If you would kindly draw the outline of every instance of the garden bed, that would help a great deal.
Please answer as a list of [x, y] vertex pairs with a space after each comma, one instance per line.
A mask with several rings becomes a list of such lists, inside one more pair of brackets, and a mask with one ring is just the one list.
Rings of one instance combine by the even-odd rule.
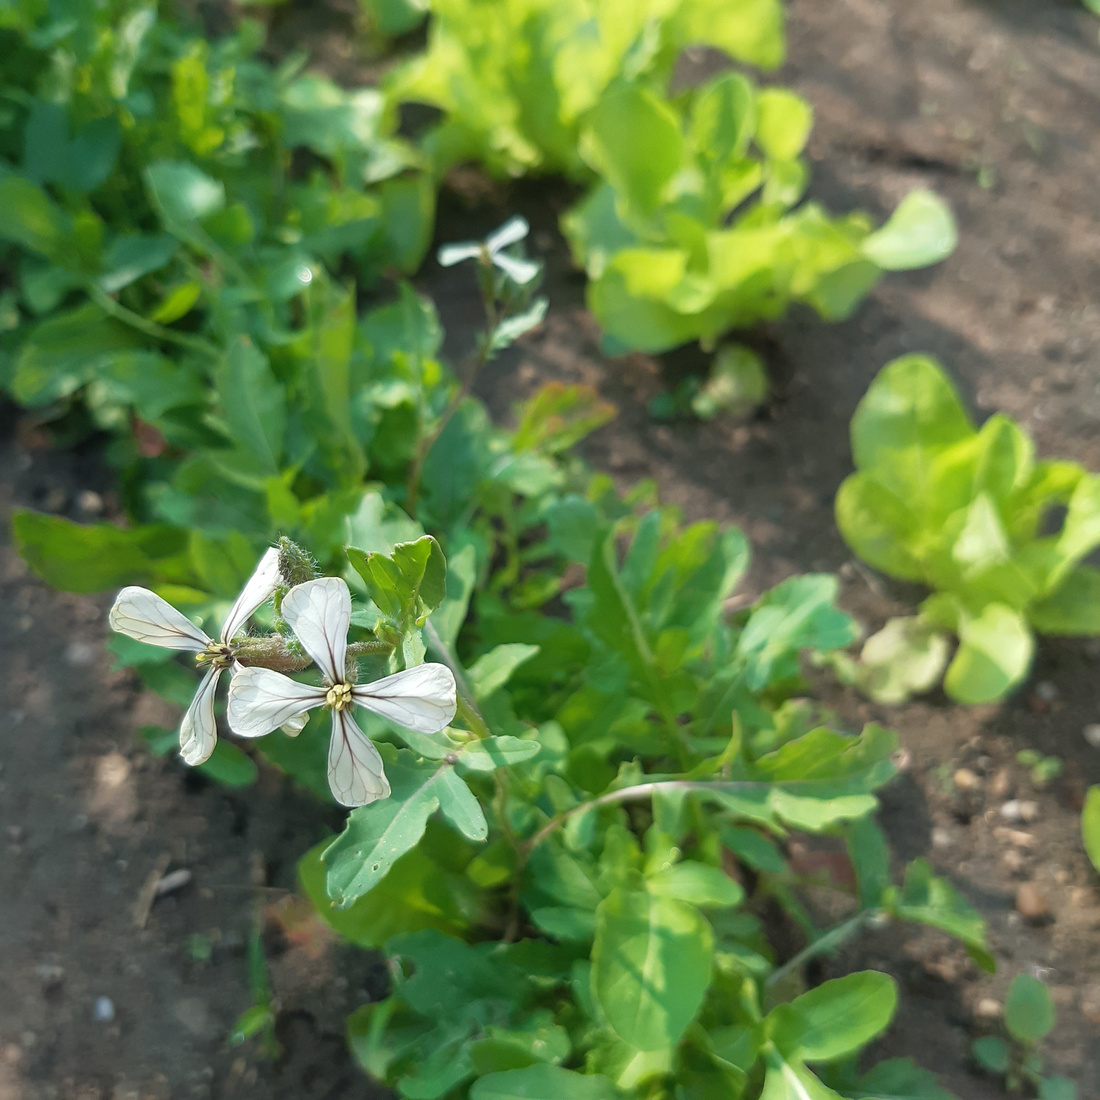
[[[918, 10], [853, 0], [823, 6], [807, 0], [791, 4], [790, 63], [780, 76], [813, 102], [818, 116], [810, 147], [816, 196], [835, 208], [864, 207], [883, 215], [912, 187], [933, 186], [956, 210], [961, 244], [946, 264], [883, 282], [850, 322], [826, 326], [803, 312], [751, 335], [776, 380], [773, 401], [750, 423], [651, 420], [647, 401], [693, 364], [688, 357], [603, 359], [555, 223], [566, 196], [549, 184], [457, 191], [444, 199], [437, 240], [475, 237], [518, 210], [533, 223], [532, 250], [546, 260], [550, 314], [544, 326], [487, 370], [478, 389], [499, 418], [546, 378], [590, 382], [619, 407], [619, 418], [588, 441], [586, 456], [625, 486], [651, 476], [688, 517], [738, 523], [753, 542], [754, 565], [740, 591], [745, 603], [785, 576], [803, 570], [835, 570], [843, 580], [842, 605], [871, 629], [915, 603], [914, 593], [883, 581], [853, 563], [832, 521], [832, 495], [850, 467], [846, 424], [875, 372], [891, 357], [918, 349], [938, 356], [957, 377], [972, 408], [1010, 413], [1034, 435], [1040, 449], [1100, 470], [1100, 209], [1094, 166], [1100, 83], [1097, 23], [1074, 3], [973, 3], [933, 0]], [[343, 1045], [343, 1016], [381, 988], [365, 954], [341, 951], [279, 907], [299, 854], [339, 820], [270, 775], [244, 794], [212, 787], [140, 748], [139, 726], [158, 718], [127, 673], [109, 673], [104, 600], [58, 595], [30, 577], [6, 545], [1, 567], [8, 702], [0, 718], [4, 748], [0, 813], [7, 856], [0, 885], [0, 951], [8, 995], [0, 1001], [0, 1097], [343, 1097], [367, 1088]], [[1081, 733], [1100, 717], [1094, 644], [1043, 643], [1029, 684], [1001, 707], [957, 708], [938, 695], [903, 708], [876, 707], [835, 688], [830, 701], [847, 726], [875, 719], [899, 732], [910, 763], [884, 795], [884, 822], [901, 860], [926, 855], [986, 916], [1000, 973], [979, 976], [960, 948], [931, 934], [889, 929], [869, 935], [826, 964], [825, 976], [865, 965], [894, 972], [906, 992], [883, 1052], [915, 1055], [961, 1097], [1000, 1096], [997, 1083], [971, 1075], [970, 1038], [997, 1029], [996, 1010], [1014, 973], [1037, 969], [1051, 986], [1060, 1019], [1047, 1047], [1054, 1068], [1077, 1082], [1081, 1097], [1100, 1094], [1100, 894], [1076, 833], [1084, 787], [1100, 780], [1100, 754]], [[9, 415], [0, 473], [5, 513], [13, 501], [83, 519], [111, 509], [111, 490], [91, 455], [65, 453]], [[229, 1051], [224, 1038], [250, 999], [245, 956], [259, 898], [268, 909], [267, 946], [280, 1007], [281, 1057], [272, 1064], [252, 1045]], [[430, 266], [420, 280], [443, 314], [452, 359], [466, 350], [478, 312], [468, 279]], [[134, 918], [145, 885], [166, 856], [193, 879]], [[1036, 790], [1015, 755], [1024, 748], [1063, 759], [1064, 776]], [[1036, 803], [1034, 821], [1008, 820], [1002, 810], [1012, 800]], [[114, 1019], [95, 1018], [100, 997], [109, 998]], [[812, 848], [804, 860], [830, 863]]]

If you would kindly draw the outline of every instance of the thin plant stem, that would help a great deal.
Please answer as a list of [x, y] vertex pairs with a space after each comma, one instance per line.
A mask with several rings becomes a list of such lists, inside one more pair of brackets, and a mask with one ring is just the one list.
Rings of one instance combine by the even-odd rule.
[[563, 812], [551, 819], [525, 842], [525, 851], [529, 853], [548, 836], [574, 816], [585, 811], [623, 802], [648, 798], [661, 791], [680, 791], [689, 792], [712, 791], [731, 792], [775, 785], [759, 781], [658, 780], [611, 791]]
[[862, 911], [826, 932], [814, 940], [784, 964], [776, 969], [765, 981], [765, 988], [773, 988], [786, 977], [817, 956], [835, 950], [879, 915], [880, 909]]
[[220, 359], [220, 353], [216, 347], [205, 339], [178, 332], [151, 320], [127, 308], [93, 283], [88, 289], [90, 295], [94, 302], [115, 319], [153, 339], [183, 347], [213, 359]]

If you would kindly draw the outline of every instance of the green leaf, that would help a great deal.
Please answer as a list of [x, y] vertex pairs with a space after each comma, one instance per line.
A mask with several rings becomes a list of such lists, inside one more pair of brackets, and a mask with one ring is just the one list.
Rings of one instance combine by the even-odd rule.
[[388, 37], [397, 37], [408, 33], [416, 28], [426, 18], [428, 7], [426, 0], [361, 0], [361, 8], [369, 15], [373, 27], [381, 34]]
[[387, 752], [386, 769], [392, 792], [389, 798], [352, 810], [347, 820], [343, 833], [324, 850], [323, 858], [328, 868], [327, 890], [336, 908], [344, 908], [371, 890], [385, 876], [396, 860], [418, 843], [425, 830], [428, 818], [440, 808], [441, 797], [449, 797], [453, 806], [453, 790], [441, 795], [445, 775], [451, 770], [445, 765], [418, 765], [410, 762], [408, 753], [395, 754]]
[[1001, 1039], [997, 1037], [984, 1037], [976, 1040], [972, 1043], [971, 1050], [977, 1062], [985, 1069], [992, 1073], [1002, 1075], [1008, 1072], [1010, 1065], [1010, 1052], [1007, 1044]]
[[1028, 974], [1018, 974], [1011, 983], [1005, 1006], [1005, 1022], [1007, 1030], [1018, 1042], [1031, 1045], [1039, 1042], [1053, 1029], [1055, 1022], [1055, 1010], [1048, 987], [1040, 980]]
[[957, 242], [957, 232], [952, 214], [941, 198], [932, 191], [918, 190], [910, 193], [904, 198], [885, 225], [862, 242], [863, 255], [885, 270], [906, 270], [928, 266], [947, 258], [955, 249]]
[[520, 643], [504, 643], [478, 658], [468, 671], [468, 676], [475, 698], [481, 702], [505, 685], [518, 667], [535, 656], [539, 651], [539, 646]]
[[917, 859], [908, 864], [900, 893], [895, 886], [886, 891], [883, 901], [884, 906], [898, 918], [925, 924], [939, 929], [961, 940], [977, 963], [989, 972], [994, 972], [995, 963], [986, 945], [986, 926], [981, 916], [946, 880], [933, 876], [929, 864], [924, 859]]
[[953, 385], [934, 359], [911, 354], [892, 361], [880, 371], [859, 404], [851, 424], [852, 449], [856, 467], [871, 476], [921, 516], [927, 509], [936, 489], [934, 463], [942, 451], [973, 436], [974, 429]]
[[843, 481], [835, 499], [836, 522], [842, 536], [851, 549], [868, 564], [886, 574], [904, 580], [919, 581], [925, 578], [924, 565], [915, 553], [922, 532], [919, 518], [902, 499], [869, 474], [855, 473]]
[[35, 98], [28, 113], [24, 134], [24, 172], [35, 181], [55, 183], [67, 189], [79, 192], [91, 192], [108, 178], [115, 166], [121, 143], [121, 132], [114, 114], [90, 119], [70, 137], [69, 120], [65, 109], [56, 104]]
[[1094, 867], [1100, 872], [1100, 784], [1090, 788], [1087, 794], [1081, 820], [1081, 827], [1083, 840], [1086, 851]]
[[1071, 1080], [1061, 1077], [1049, 1077], [1041, 1079], [1038, 1083], [1038, 1092], [1039, 1100], [1077, 1100], [1077, 1087]]
[[850, 1094], [853, 1100], [957, 1100], [952, 1094], [939, 1087], [934, 1074], [919, 1067], [910, 1058], [899, 1058], [880, 1062], [861, 1077], [855, 1089]]
[[912, 695], [930, 691], [939, 681], [948, 662], [950, 644], [947, 635], [919, 617], [890, 618], [882, 629], [867, 639], [861, 651], [858, 686], [877, 702], [889, 704], [902, 703]]
[[518, 764], [531, 759], [538, 755], [542, 748], [538, 741], [508, 736], [497, 736], [469, 742], [464, 746], [457, 760], [456, 765], [460, 771], [481, 772], [489, 772], [498, 768]]
[[750, 690], [759, 691], [771, 682], [796, 676], [799, 671], [799, 658], [804, 649], [827, 650], [847, 646], [856, 638], [856, 627], [852, 619], [834, 606], [838, 586], [835, 576], [824, 574], [808, 574], [790, 578], [769, 591], [756, 604], [738, 641], [737, 654], [746, 664], [746, 679]]
[[641, 1051], [658, 1051], [676, 1045], [700, 1009], [711, 980], [713, 935], [709, 925], [695, 907], [646, 892], [617, 888], [598, 906], [595, 939], [592, 951], [592, 993], [614, 1031], [625, 1042]]
[[326, 869], [321, 855], [330, 842], [325, 841], [311, 849], [298, 861], [298, 875], [303, 889], [325, 921], [347, 940], [364, 948], [379, 948], [394, 935], [430, 928], [456, 935], [462, 934], [477, 906], [476, 891], [463, 877], [438, 866], [424, 851], [422, 846], [416, 847], [397, 860], [383, 879], [367, 894], [345, 909], [336, 909], [325, 891]]
[[488, 835], [488, 825], [483, 811], [479, 803], [466, 784], [451, 767], [443, 772], [437, 787], [437, 793], [441, 815], [465, 837], [476, 843], [484, 842]]
[[801, 1062], [788, 1062], [774, 1048], [764, 1054], [767, 1067], [763, 1090], [758, 1100], [842, 1100], [838, 1093], [825, 1085]]
[[697, 151], [723, 164], [732, 159], [744, 155], [753, 134], [755, 122], [755, 92], [749, 80], [737, 73], [728, 72], [722, 74], [705, 85], [696, 93], [691, 105], [691, 136]]
[[466, 545], [456, 554], [452, 553], [446, 564], [446, 597], [431, 616], [431, 623], [447, 651], [454, 651], [460, 629], [466, 619], [467, 613], [477, 576], [477, 554], [473, 545]]
[[198, 770], [216, 782], [231, 788], [241, 788], [249, 786], [255, 782], [258, 777], [258, 769], [254, 761], [237, 746], [220, 738], [209, 758], [198, 766]]
[[225, 208], [226, 196], [224, 185], [188, 162], [161, 160], [147, 164], [143, 176], [152, 201], [159, 212], [164, 225], [170, 231], [189, 235], [194, 223]]
[[155, 585], [169, 581], [188, 581], [190, 577], [187, 531], [165, 525], [146, 525], [125, 529], [107, 523], [83, 525], [58, 517], [17, 509], [12, 518], [12, 530], [17, 550], [34, 572], [55, 587], [76, 593], [92, 593], [127, 584]]
[[396, 543], [390, 555], [377, 551], [366, 553], [354, 547], [349, 547], [347, 553], [349, 560], [366, 584], [368, 595], [383, 614], [406, 627], [421, 626], [432, 611], [442, 603], [446, 595], [447, 563], [439, 544], [432, 536], [424, 535], [415, 541]]
[[245, 337], [240, 337], [231, 344], [224, 358], [215, 371], [216, 390], [223, 417], [238, 447], [232, 462], [241, 464], [246, 469], [273, 475], [279, 473], [287, 415], [286, 393], [274, 377], [267, 358], [262, 351]]
[[435, 191], [431, 177], [427, 173], [417, 172], [385, 180], [379, 185], [378, 193], [381, 203], [382, 233], [391, 262], [404, 274], [413, 275], [419, 268], [431, 244], [435, 221]]
[[615, 1100], [621, 1095], [608, 1078], [599, 1075], [583, 1074], [545, 1063], [524, 1068], [490, 1074], [480, 1078], [470, 1087], [469, 1100]]
[[892, 884], [891, 863], [891, 854], [885, 834], [873, 819], [867, 818], [850, 823], [847, 832], [847, 838], [849, 855], [858, 884], [860, 908], [867, 910], [878, 908], [881, 904], [884, 892]]
[[1053, 593], [1031, 604], [1027, 610], [1027, 617], [1031, 626], [1038, 632], [1051, 635], [1088, 636], [1100, 634], [1100, 570], [1086, 566], [1080, 566], [1073, 570]]
[[113, 294], [136, 281], [148, 273], [159, 270], [168, 264], [178, 252], [179, 244], [177, 239], [166, 234], [153, 235], [136, 234], [117, 237], [105, 251], [102, 263], [103, 272], [99, 277], [99, 283], [102, 289], [109, 294]]
[[0, 177], [0, 210], [5, 211], [0, 221], [0, 241], [9, 241], [48, 257], [54, 257], [65, 243], [72, 229], [70, 220], [39, 186], [15, 173]]
[[683, 45], [708, 44], [726, 52], [736, 59], [761, 68], [770, 69], [779, 66], [783, 61], [785, 50], [783, 7], [777, 0], [684, 0], [672, 8], [678, 40]]
[[[628, 205], [643, 214], [651, 213], [661, 201], [672, 178], [680, 169], [683, 158], [683, 145], [678, 118], [670, 106], [655, 95], [636, 85], [627, 85], [605, 93], [587, 116], [587, 127], [582, 138], [582, 147], [595, 168], [607, 179]], [[646, 134], [644, 143], [637, 140], [638, 134]]]
[[744, 898], [744, 890], [721, 868], [693, 861], [687, 861], [676, 864], [648, 877], [646, 881], [646, 889], [661, 898], [668, 898], [704, 908], [713, 907], [730, 908], [738, 906]]
[[787, 1059], [806, 1062], [830, 1061], [856, 1052], [889, 1026], [897, 1004], [897, 988], [890, 976], [875, 971], [863, 971], [824, 983], [787, 1004], [777, 1007], [769, 1016], [772, 1040]]
[[18, 352], [8, 387], [15, 399], [25, 405], [42, 406], [72, 394], [91, 379], [100, 365], [117, 355], [135, 350], [141, 341], [132, 330], [109, 318], [94, 303], [87, 304], [54, 315], [30, 328]]
[[986, 703], [1000, 698], [1025, 680], [1034, 650], [1034, 638], [1023, 616], [1002, 604], [988, 604], [977, 617], [963, 612], [959, 624], [960, 646], [948, 669], [944, 682], [945, 691], [955, 700], [969, 704]]
[[783, 88], [772, 87], [761, 90], [756, 99], [757, 117], [755, 141], [769, 158], [781, 161], [791, 160], [799, 155], [803, 150], [812, 127], [813, 116], [809, 104], [801, 97]]

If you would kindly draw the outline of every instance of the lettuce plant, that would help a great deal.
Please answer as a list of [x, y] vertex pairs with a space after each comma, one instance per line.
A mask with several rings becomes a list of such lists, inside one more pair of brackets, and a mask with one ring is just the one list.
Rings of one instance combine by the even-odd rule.
[[1100, 543], [1100, 478], [1072, 462], [1036, 459], [1033, 441], [1014, 421], [997, 413], [976, 429], [944, 371], [930, 358], [913, 355], [894, 360], [879, 373], [854, 415], [850, 431], [856, 472], [844, 481], [836, 497], [836, 519], [847, 544], [869, 565], [901, 580], [918, 582], [932, 589], [915, 620], [894, 620], [865, 646], [864, 683], [881, 697], [894, 700], [937, 683], [949, 653], [944, 632], [958, 636], [958, 646], [943, 678], [949, 696], [967, 704], [1001, 699], [1026, 678], [1034, 650], [1034, 633], [1061, 635], [1100, 634], [1100, 571], [1084, 561]]
[[607, 350], [660, 352], [698, 339], [708, 348], [729, 331], [783, 315], [794, 302], [809, 305], [828, 321], [846, 318], [885, 271], [921, 267], [949, 256], [956, 242], [953, 220], [941, 201], [929, 191], [912, 192], [877, 232], [864, 214], [832, 217], [816, 202], [802, 202], [810, 175], [802, 155], [812, 122], [810, 105], [790, 91], [774, 87], [758, 88], [744, 75], [727, 71], [674, 103], [639, 85], [620, 85], [608, 91], [586, 116], [581, 149], [602, 180], [562, 221], [577, 261], [588, 272], [587, 302], [604, 330]]
[[[495, 174], [514, 176], [540, 172], [585, 179], [590, 174], [579, 150], [586, 115], [624, 81], [664, 91], [685, 46], [710, 45], [745, 63], [771, 69], [782, 62], [785, 50], [780, 0], [641, 0], [629, 3], [600, 0], [432, 0], [427, 49], [395, 73], [388, 88], [393, 99], [430, 104], [444, 112], [444, 118], [427, 133], [425, 145], [440, 175], [460, 160], [477, 160]], [[639, 147], [648, 146], [651, 136], [638, 134]]]

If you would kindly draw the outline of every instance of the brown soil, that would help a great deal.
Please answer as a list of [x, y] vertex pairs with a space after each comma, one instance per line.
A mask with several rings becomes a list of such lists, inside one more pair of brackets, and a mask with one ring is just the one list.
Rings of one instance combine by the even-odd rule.
[[[794, 571], [835, 570], [843, 580], [843, 603], [871, 629], [912, 607], [917, 595], [856, 568], [832, 524], [832, 495], [850, 468], [846, 423], [875, 371], [896, 354], [923, 349], [942, 359], [979, 415], [1001, 409], [1025, 423], [1045, 455], [1064, 455], [1100, 470], [1100, 204], [1095, 163], [1100, 113], [1100, 25], [1072, 0], [928, 0], [920, 5], [864, 0], [793, 0], [789, 64], [779, 76], [814, 102], [814, 195], [838, 211], [860, 206], [882, 217], [909, 188], [932, 186], [954, 206], [962, 239], [954, 257], [931, 271], [888, 277], [849, 323], [829, 326], [802, 312], [750, 336], [771, 364], [776, 389], [767, 412], [748, 423], [653, 422], [647, 400], [700, 361], [691, 355], [606, 361], [554, 222], [567, 200], [559, 186], [523, 186], [471, 209], [459, 196], [444, 201], [439, 240], [475, 236], [518, 208], [533, 221], [535, 249], [547, 259], [551, 314], [543, 328], [485, 373], [479, 388], [499, 416], [546, 378], [590, 381], [621, 408], [618, 420], [589, 440], [587, 456], [626, 485], [651, 476], [687, 516], [741, 524], [757, 554], [744, 591], [750, 596]], [[126, 673], [112, 672], [105, 646], [105, 599], [57, 595], [29, 576], [8, 545], [0, 546], [0, 662], [9, 683], [0, 717], [0, 960], [0, 1100], [362, 1096], [368, 1087], [345, 1053], [342, 1018], [378, 991], [381, 979], [368, 956], [328, 945], [317, 928], [269, 918], [294, 883], [293, 860], [339, 821], [270, 773], [247, 793], [217, 789], [144, 751], [137, 730], [147, 721], [170, 721]], [[937, 696], [903, 708], [879, 708], [837, 689], [829, 700], [849, 726], [874, 719], [899, 731], [910, 763], [884, 797], [884, 821], [901, 860], [925, 855], [985, 913], [1000, 972], [982, 976], [946, 938], [899, 928], [876, 932], [848, 947], [829, 972], [870, 965], [894, 972], [902, 986], [901, 1010], [879, 1053], [913, 1055], [966, 1100], [1002, 1095], [999, 1085], [975, 1074], [967, 1052], [973, 1036], [998, 1032], [997, 1010], [1014, 973], [1037, 972], [1052, 985], [1060, 1020], [1045, 1048], [1050, 1069], [1076, 1080], [1081, 1099], [1100, 1095], [1100, 881], [1086, 863], [1076, 828], [1083, 790], [1100, 779], [1100, 752], [1082, 739], [1082, 727], [1099, 719], [1096, 644], [1044, 641], [1030, 684], [1002, 706], [962, 709]], [[109, 484], [92, 457], [32, 446], [37, 439], [9, 431], [0, 454], [0, 512], [17, 502], [89, 519], [97, 504], [80, 491], [97, 490], [111, 514]], [[265, 944], [279, 1008], [281, 1055], [272, 1062], [253, 1043], [231, 1050], [225, 1037], [251, 1000], [245, 952], [259, 905], [269, 911]], [[437, 298], [456, 359], [466, 347], [477, 314], [465, 273], [428, 268], [421, 284]], [[138, 929], [133, 912], [146, 880], [161, 867], [191, 870], [191, 883], [155, 902]], [[1015, 755], [1026, 747], [1064, 759], [1064, 777], [1036, 790]], [[1036, 820], [1009, 824], [999, 811], [1010, 798], [1036, 802]], [[200, 933], [213, 945], [209, 962], [196, 960], [188, 938]], [[1028, 920], [1015, 907], [1021, 886], [1031, 903], [1047, 913]], [[114, 1020], [94, 1019], [98, 997], [111, 999]], [[952, 778], [963, 767], [976, 781], [965, 791]]]

